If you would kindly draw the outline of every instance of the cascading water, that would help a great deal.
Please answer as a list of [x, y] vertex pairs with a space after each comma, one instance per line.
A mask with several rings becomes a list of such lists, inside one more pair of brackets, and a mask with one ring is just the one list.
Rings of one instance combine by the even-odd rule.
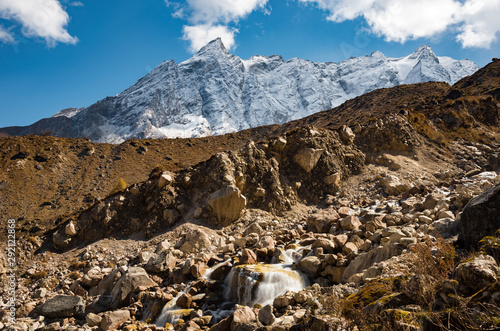
[[[308, 247], [297, 247], [297, 249], [289, 249], [278, 254], [273, 259], [273, 264], [257, 264], [233, 266], [225, 281], [224, 299], [227, 302], [221, 302], [217, 311], [210, 310], [206, 310], [206, 307], [201, 307], [204, 312], [208, 313], [214, 317], [214, 321], [218, 321], [228, 316], [233, 311], [221, 308], [225, 305], [232, 305], [235, 301], [239, 304], [251, 306], [258, 304], [264, 305], [272, 303], [275, 298], [289, 291], [298, 292], [309, 285], [308, 278], [300, 272], [291, 268], [292, 264], [299, 261], [303, 256], [302, 251]], [[184, 291], [180, 293], [173, 299], [166, 304], [157, 320], [156, 325], [163, 327], [166, 323], [175, 324], [178, 320], [184, 316], [189, 315], [191, 309], [180, 309], [176, 304], [177, 299], [190, 288], [189, 284]], [[227, 260], [218, 264], [207, 270], [204, 277], [209, 280], [213, 271], [225, 265], [231, 266], [231, 261]]]
[[167, 303], [166, 303], [161, 312], [156, 322], [156, 326], [164, 327], [166, 323], [175, 324], [178, 320], [182, 318], [190, 315], [192, 309], [182, 309], [176, 305], [177, 299], [183, 294], [189, 290], [189, 287], [186, 287], [186, 289], [178, 294], [178, 295]]
[[240, 304], [251, 306], [257, 303], [263, 305], [272, 303], [275, 298], [289, 291], [299, 291], [308, 286], [308, 278], [300, 272], [291, 268], [292, 263], [297, 262], [303, 257], [302, 250], [307, 249], [304, 247], [299, 247], [296, 249], [289, 249], [274, 257], [273, 264], [265, 264], [243, 265], [233, 267], [225, 281], [226, 289], [224, 295], [226, 300], [235, 301]]
[[226, 284], [225, 299], [238, 302], [240, 304], [251, 306], [258, 303], [264, 305], [272, 303], [275, 298], [289, 291], [299, 291], [308, 285], [307, 277], [299, 272], [291, 269], [289, 266], [277, 264], [258, 264], [256, 265], [243, 265], [234, 267], [226, 279]]

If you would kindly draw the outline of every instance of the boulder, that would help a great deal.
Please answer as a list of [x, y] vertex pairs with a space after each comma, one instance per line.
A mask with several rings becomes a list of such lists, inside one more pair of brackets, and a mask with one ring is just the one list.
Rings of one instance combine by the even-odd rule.
[[37, 307], [37, 311], [43, 316], [52, 318], [71, 317], [76, 315], [83, 314], [85, 306], [85, 302], [82, 297], [73, 295], [58, 295], [48, 300], [43, 304], [41, 306]]
[[130, 267], [126, 273], [120, 278], [113, 288], [111, 294], [113, 297], [112, 307], [117, 308], [125, 303], [126, 298], [136, 289], [140, 287], [150, 288], [149, 287], [157, 286], [157, 283], [151, 280], [148, 275], [146, 271], [142, 268], [138, 267]]
[[496, 282], [497, 275], [500, 270], [498, 265], [494, 258], [488, 255], [481, 254], [469, 260], [458, 265], [454, 271], [454, 278], [459, 281], [460, 284], [465, 286], [476, 292], [483, 288]]
[[254, 251], [249, 249], [243, 249], [241, 258], [240, 259], [240, 263], [243, 264], [255, 264], [259, 261], [257, 261], [257, 257]]
[[76, 229], [74, 223], [71, 221], [66, 225], [65, 230], [65, 234], [69, 236], [73, 236], [77, 234]]
[[340, 216], [340, 217], [344, 218], [348, 216], [354, 216], [356, 212], [349, 207], [343, 206], [338, 209], [338, 213]]
[[257, 317], [251, 308], [247, 306], [237, 306], [236, 310], [233, 312], [232, 317], [233, 315], [232, 321], [230, 326], [230, 330], [233, 331], [237, 330], [240, 326], [251, 321]]
[[207, 204], [210, 208], [213, 215], [216, 220], [217, 224], [225, 226], [230, 224], [239, 218], [246, 205], [246, 199], [238, 188], [233, 186], [228, 186], [209, 195], [207, 199]]
[[314, 167], [315, 167], [324, 151], [324, 149], [318, 149], [310, 148], [306, 147], [301, 149], [293, 158], [294, 162], [300, 166], [306, 172], [310, 173]]
[[352, 231], [358, 229], [362, 224], [356, 216], [347, 216], [342, 219], [340, 223], [341, 223], [341, 227], [345, 230]]
[[388, 175], [390, 176], [384, 177], [380, 180], [380, 184], [383, 188], [386, 194], [391, 195], [398, 195], [410, 189], [411, 188], [409, 184], [403, 182], [397, 177], [393, 175]]
[[376, 263], [386, 260], [396, 255], [400, 255], [404, 248], [404, 246], [399, 244], [390, 243], [390, 244], [384, 246], [380, 246], [368, 252], [361, 254], [354, 259], [347, 267], [342, 276], [341, 282], [347, 282], [350, 277], [367, 269]]
[[118, 329], [126, 322], [130, 319], [130, 312], [127, 310], [119, 310], [115, 311], [106, 313], [102, 319], [101, 324], [101, 328], [103, 331], [114, 330]]
[[167, 271], [171, 271], [175, 267], [177, 262], [177, 258], [176, 258], [171, 251], [165, 251], [159, 254], [152, 253], [145, 267], [146, 271], [154, 273], [158, 273]]
[[98, 326], [100, 325], [102, 321], [102, 317], [93, 313], [88, 313], [85, 317], [86, 322], [88, 323], [90, 327]]
[[322, 248], [325, 254], [326, 253], [331, 253], [335, 252], [336, 248], [336, 246], [334, 242], [328, 239], [323, 238], [319, 238], [312, 244], [311, 249], [320, 248]]
[[321, 266], [321, 261], [318, 257], [314, 256], [308, 256], [304, 258], [297, 264], [298, 268], [305, 273], [308, 277], [313, 278], [315, 277], [319, 270]]
[[211, 238], [203, 228], [195, 227], [196, 228], [191, 228], [187, 231], [184, 242], [179, 249], [185, 253], [197, 253], [206, 250], [213, 250], [213, 245], [214, 239]]
[[317, 213], [310, 215], [307, 220], [307, 227], [308, 231], [323, 233], [328, 233], [331, 227], [340, 217], [338, 213], [332, 208], [328, 208], [320, 211]]
[[177, 306], [183, 309], [186, 309], [190, 307], [192, 302], [192, 296], [188, 293], [184, 293], [177, 299], [176, 304]]
[[172, 175], [168, 172], [165, 172], [159, 177], [158, 182], [158, 186], [159, 188], [163, 188], [166, 186], [170, 185], [173, 181]]
[[260, 322], [264, 325], [272, 325], [276, 320], [276, 318], [273, 313], [273, 306], [269, 304], [260, 309], [258, 314], [258, 318]]
[[466, 248], [475, 247], [480, 240], [484, 237], [494, 235], [495, 231], [500, 228], [500, 184], [497, 184], [482, 194], [470, 200], [464, 208], [461, 217], [461, 228]]
[[273, 306], [277, 308], [287, 307], [287, 306], [295, 304], [294, 293], [290, 291], [287, 291], [286, 293], [282, 295], [275, 298], [273, 302]]
[[324, 178], [324, 180], [325, 184], [332, 185], [336, 187], [339, 187], [341, 183], [341, 173], [339, 172], [337, 172]]

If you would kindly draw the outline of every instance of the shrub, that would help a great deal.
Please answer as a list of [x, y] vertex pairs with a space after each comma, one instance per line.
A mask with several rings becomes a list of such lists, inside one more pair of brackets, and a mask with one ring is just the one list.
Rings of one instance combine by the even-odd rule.
[[113, 189], [112, 189], [110, 194], [114, 194], [124, 190], [127, 188], [127, 185], [124, 179], [122, 178], [120, 178], [116, 184]]

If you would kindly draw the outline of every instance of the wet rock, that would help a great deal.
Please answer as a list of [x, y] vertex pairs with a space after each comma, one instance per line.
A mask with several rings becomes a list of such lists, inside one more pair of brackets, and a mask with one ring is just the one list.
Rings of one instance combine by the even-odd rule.
[[127, 310], [119, 310], [117, 311], [109, 312], [105, 314], [103, 318], [102, 317], [101, 325], [100, 325], [103, 331], [114, 330], [118, 329], [126, 322], [130, 319], [130, 312]]
[[498, 265], [494, 258], [488, 255], [481, 254], [473, 258], [469, 261], [464, 262], [458, 265], [454, 271], [454, 278], [458, 280], [461, 285], [464, 285], [471, 289], [475, 292], [483, 288], [496, 282], [497, 276], [500, 270]]
[[265, 325], [272, 325], [276, 320], [276, 318], [273, 313], [273, 306], [269, 304], [260, 309], [258, 314], [258, 318], [261, 323]]
[[70, 295], [58, 295], [48, 300], [42, 305], [36, 308], [39, 313], [44, 316], [53, 318], [68, 317], [75, 316], [83, 313], [85, 306], [85, 302], [82, 297], [78, 296]]
[[137, 267], [131, 267], [118, 281], [111, 292], [111, 294], [113, 297], [112, 307], [117, 308], [125, 303], [126, 298], [136, 289], [140, 287], [148, 288], [153, 286], [157, 286], [157, 283], [156, 283], [150, 279], [147, 273], [143, 268]]
[[315, 277], [319, 270], [321, 266], [321, 261], [318, 257], [314, 256], [308, 256], [304, 258], [297, 264], [298, 268], [305, 273], [308, 277], [313, 278]]
[[467, 248], [475, 246], [484, 236], [492, 236], [496, 230], [500, 228], [500, 184], [498, 184], [476, 197], [470, 200], [465, 207], [461, 215], [461, 227], [465, 244]]
[[186, 309], [190, 307], [192, 302], [192, 296], [188, 293], [184, 293], [177, 299], [176, 304], [176, 305], [183, 309]]
[[238, 188], [233, 186], [229, 186], [211, 194], [207, 199], [207, 204], [210, 208], [213, 215], [218, 225], [229, 225], [240, 217], [241, 213], [246, 208], [246, 198], [243, 196]]
[[315, 167], [324, 151], [324, 149], [316, 149], [307, 147], [302, 149], [295, 155], [293, 159], [295, 163], [299, 165], [304, 171], [310, 173], [314, 167]]

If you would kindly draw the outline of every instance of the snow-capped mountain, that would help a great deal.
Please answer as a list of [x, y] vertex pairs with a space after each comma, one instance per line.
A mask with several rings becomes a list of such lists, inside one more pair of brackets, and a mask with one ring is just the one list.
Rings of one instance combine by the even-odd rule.
[[318, 63], [296, 58], [286, 61], [280, 56], [254, 56], [247, 60], [243, 60], [227, 51], [221, 41], [217, 39], [209, 43], [190, 59], [179, 64], [172, 61], [165, 61], [132, 86], [114, 97], [108, 97], [84, 109], [69, 109], [27, 127], [19, 128], [15, 133], [10, 129], [11, 135], [52, 131], [56, 136], [87, 137], [94, 141], [118, 143], [129, 138], [191, 137], [222, 134], [273, 123], [280, 124], [337, 106], [347, 100], [375, 89], [391, 87], [398, 85], [431, 81], [442, 81], [452, 84], [461, 78], [475, 72], [479, 68], [470, 60], [455, 60], [448, 57], [437, 57], [429, 46], [422, 46], [410, 55], [400, 58], [390, 58], [377, 51], [368, 56], [346, 60], [339, 63]]

